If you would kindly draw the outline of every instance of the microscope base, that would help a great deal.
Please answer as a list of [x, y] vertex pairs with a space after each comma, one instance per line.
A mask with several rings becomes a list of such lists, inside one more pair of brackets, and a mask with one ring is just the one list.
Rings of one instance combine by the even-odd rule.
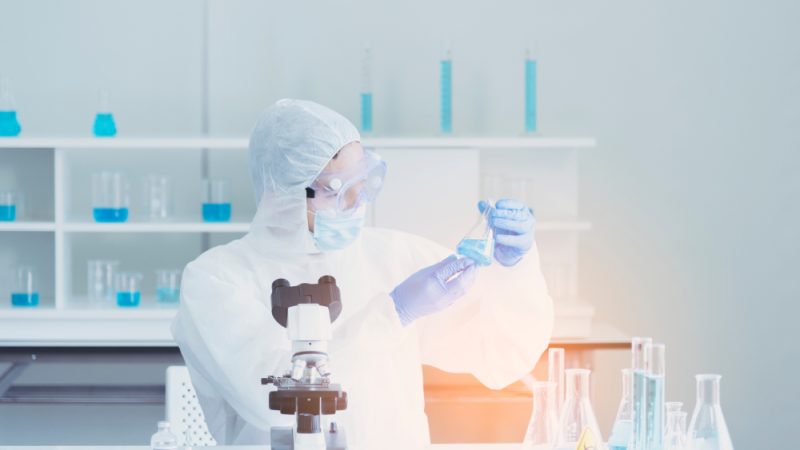
[[325, 431], [324, 436], [326, 444], [324, 448], [317, 449], [315, 448], [311, 449], [295, 447], [294, 442], [294, 431], [292, 427], [271, 427], [271, 436], [270, 450], [347, 450], [344, 430], [340, 428], [335, 432]]

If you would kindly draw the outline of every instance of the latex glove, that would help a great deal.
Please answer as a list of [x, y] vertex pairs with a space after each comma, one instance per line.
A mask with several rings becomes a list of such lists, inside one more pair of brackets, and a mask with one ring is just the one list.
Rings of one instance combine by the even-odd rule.
[[438, 312], [447, 308], [463, 295], [475, 279], [475, 269], [474, 261], [468, 258], [457, 258], [454, 254], [437, 263], [416, 272], [400, 284], [390, 293], [403, 326], [406, 326], [418, 318]]
[[[497, 262], [504, 266], [509, 267], [517, 264], [532, 247], [534, 242], [534, 233], [535, 219], [533, 210], [520, 201], [509, 199], [500, 199], [489, 213], [489, 224], [493, 231], [495, 240], [494, 257]], [[481, 200], [478, 205], [479, 210], [482, 214], [489, 206], [486, 201]]]

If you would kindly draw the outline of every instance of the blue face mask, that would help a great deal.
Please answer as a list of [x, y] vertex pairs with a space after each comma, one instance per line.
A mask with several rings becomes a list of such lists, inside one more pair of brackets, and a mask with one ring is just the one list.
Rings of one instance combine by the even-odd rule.
[[362, 206], [351, 215], [344, 217], [335, 210], [321, 210], [315, 212], [314, 227], [313, 235], [317, 248], [322, 251], [330, 251], [343, 249], [355, 241], [364, 225], [366, 208]]

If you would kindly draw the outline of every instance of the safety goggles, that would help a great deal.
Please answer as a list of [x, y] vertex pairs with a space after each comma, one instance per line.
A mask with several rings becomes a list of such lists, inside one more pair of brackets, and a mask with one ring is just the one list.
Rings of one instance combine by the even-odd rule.
[[306, 190], [307, 195], [316, 210], [334, 210], [346, 216], [353, 213], [362, 205], [373, 201], [381, 190], [386, 172], [386, 163], [374, 152], [365, 149], [363, 157], [356, 166], [345, 171], [329, 172], [322, 172]]

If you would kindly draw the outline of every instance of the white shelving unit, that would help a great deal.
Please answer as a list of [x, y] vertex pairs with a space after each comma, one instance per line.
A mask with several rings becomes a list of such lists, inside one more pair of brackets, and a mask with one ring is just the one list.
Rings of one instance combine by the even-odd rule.
[[[80, 290], [73, 287], [73, 282], [83, 276], [85, 269], [77, 259], [86, 252], [85, 247], [101, 247], [110, 255], [126, 251], [122, 240], [118, 251], [116, 236], [143, 242], [164, 234], [163, 239], [173, 241], [177, 236], [189, 243], [209, 235], [217, 237], [211, 244], [219, 244], [243, 235], [250, 229], [248, 219], [252, 212], [246, 209], [230, 223], [205, 223], [187, 214], [177, 214], [175, 222], [143, 222], [134, 217], [127, 223], [94, 223], [89, 214], [86, 174], [99, 168], [90, 165], [131, 160], [160, 170], [171, 165], [170, 158], [195, 164], [204, 148], [211, 153], [211, 166], [218, 160], [245, 162], [248, 139], [236, 137], [92, 138], [0, 138], [0, 167], [13, 155], [24, 155], [45, 152], [31, 159], [45, 177], [53, 176], [50, 211], [40, 210], [18, 222], [0, 222], [0, 239], [5, 236], [10, 248], [0, 248], [0, 256], [5, 252], [25, 253], [26, 248], [14, 248], [17, 242], [52, 240], [52, 259], [41, 264], [52, 264], [53, 279], [42, 280], [42, 306], [31, 309], [11, 308], [6, 298], [0, 299], [0, 342], [30, 342], [60, 340], [65, 342], [134, 343], [160, 345], [171, 340], [168, 327], [176, 309], [158, 305], [146, 294], [139, 308], [124, 309], [109, 305], [93, 305], [81, 299]], [[465, 194], [472, 202], [479, 195], [483, 165], [491, 166], [494, 152], [509, 151], [516, 155], [542, 152], [559, 160], [556, 171], [565, 170], [572, 183], [578, 178], [575, 151], [593, 148], [597, 143], [591, 138], [376, 138], [364, 139], [364, 145], [385, 155], [392, 168], [391, 176], [398, 180], [403, 174], [403, 164], [435, 163], [437, 159], [466, 162], [459, 173], [446, 174], [470, 187]], [[591, 229], [591, 223], [570, 217], [550, 220], [537, 214], [537, 232], [540, 236], [565, 235], [568, 258], [576, 264], [577, 234]], [[372, 224], [404, 228], [403, 218], [382, 207], [379, 200]], [[465, 208], [455, 201], [459, 208], [443, 212], [462, 227], [472, 222], [464, 217], [474, 215], [472, 204]], [[228, 163], [243, 183], [240, 198], [249, 195], [249, 176], [241, 164]], [[425, 189], [424, 176], [414, 173], [416, 187]], [[37, 233], [34, 238], [17, 239], [15, 233]], [[442, 241], [446, 239], [434, 230], [429, 237]], [[200, 181], [200, 169], [195, 174], [181, 174]], [[194, 254], [187, 253], [188, 261], [203, 250], [198, 246]], [[385, 202], [394, 205], [397, 195]], [[451, 168], [447, 165], [438, 169], [438, 173]], [[411, 221], [408, 230], [416, 231]]]

